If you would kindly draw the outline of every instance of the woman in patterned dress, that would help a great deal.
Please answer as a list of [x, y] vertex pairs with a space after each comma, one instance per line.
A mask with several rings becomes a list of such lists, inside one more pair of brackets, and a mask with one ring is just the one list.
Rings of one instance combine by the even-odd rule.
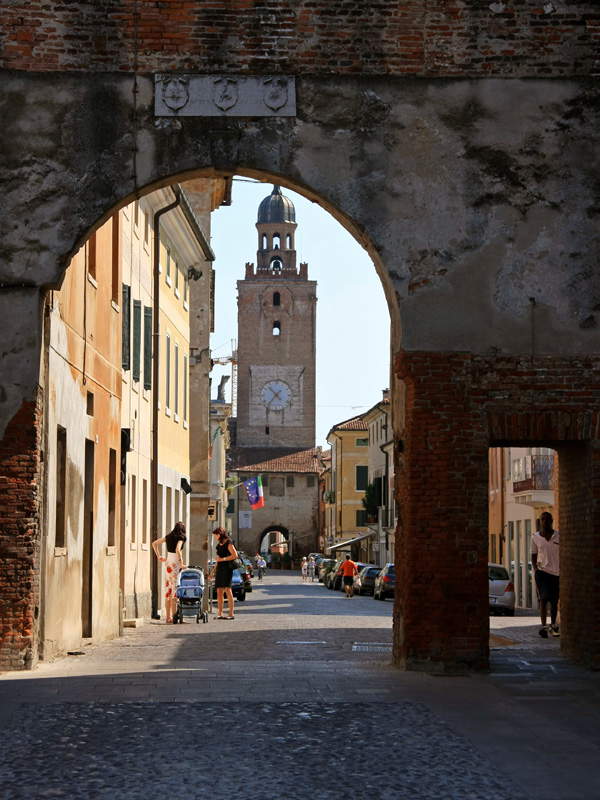
[[[170, 533], [165, 536], [156, 540], [151, 544], [158, 559], [166, 564], [165, 601], [166, 611], [166, 623], [172, 623], [176, 607], [176, 592], [178, 573], [184, 568], [183, 555], [183, 549], [186, 539], [185, 525], [179, 521]], [[166, 544], [167, 552], [166, 558], [161, 554], [163, 542]]]

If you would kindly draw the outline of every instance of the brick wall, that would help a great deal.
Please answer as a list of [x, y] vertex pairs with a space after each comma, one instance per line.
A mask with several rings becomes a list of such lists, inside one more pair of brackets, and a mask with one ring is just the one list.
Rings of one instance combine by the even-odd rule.
[[288, 72], [296, 74], [352, 74], [461, 76], [547, 76], [599, 74], [600, 68], [600, 8], [596, 2], [528, 0], [485, 1], [477, 0], [311, 0], [98, 0], [76, 3], [58, 0], [4, 0], [3, 11], [2, 67], [19, 70], [131, 70], [136, 60], [140, 71], [187, 70], [206, 72]]
[[39, 565], [40, 499], [40, 441], [41, 405], [39, 399], [37, 403], [25, 402], [9, 424], [0, 444], [0, 669], [20, 669], [32, 667], [37, 662], [37, 622], [39, 610], [40, 570]]
[[402, 352], [395, 359], [396, 376], [404, 383], [406, 398], [405, 421], [397, 483], [401, 514], [396, 549], [399, 591], [395, 611], [395, 654], [397, 662], [412, 666], [451, 665], [485, 666], [488, 657], [487, 562], [487, 530], [488, 446], [547, 445], [559, 451], [561, 519], [562, 622], [565, 633], [563, 647], [570, 657], [592, 666], [600, 667], [600, 615], [594, 610], [600, 587], [600, 410], [600, 358], [487, 358], [458, 353]]

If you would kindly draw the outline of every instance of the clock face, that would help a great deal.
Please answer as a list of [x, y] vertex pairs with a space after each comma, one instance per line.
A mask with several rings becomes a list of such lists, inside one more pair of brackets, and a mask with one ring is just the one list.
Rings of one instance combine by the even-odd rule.
[[288, 385], [284, 382], [280, 380], [274, 380], [265, 384], [261, 392], [261, 397], [265, 406], [271, 410], [277, 411], [282, 410], [289, 405], [291, 397], [291, 391]]

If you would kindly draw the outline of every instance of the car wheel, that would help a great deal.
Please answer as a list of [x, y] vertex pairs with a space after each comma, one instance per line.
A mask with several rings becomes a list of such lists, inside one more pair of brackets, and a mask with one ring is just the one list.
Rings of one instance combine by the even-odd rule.
[[513, 609], [507, 609], [506, 611], [506, 615], [509, 616], [514, 617], [515, 615], [515, 610]]

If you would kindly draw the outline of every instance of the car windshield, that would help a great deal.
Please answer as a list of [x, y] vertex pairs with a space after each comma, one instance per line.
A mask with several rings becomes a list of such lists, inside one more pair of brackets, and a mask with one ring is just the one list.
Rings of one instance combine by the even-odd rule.
[[504, 567], [498, 566], [488, 566], [489, 576], [489, 580], [495, 581], [496, 580], [509, 580], [508, 572]]
[[371, 568], [366, 571], [366, 575], [372, 576], [376, 576], [381, 572], [381, 568]]

